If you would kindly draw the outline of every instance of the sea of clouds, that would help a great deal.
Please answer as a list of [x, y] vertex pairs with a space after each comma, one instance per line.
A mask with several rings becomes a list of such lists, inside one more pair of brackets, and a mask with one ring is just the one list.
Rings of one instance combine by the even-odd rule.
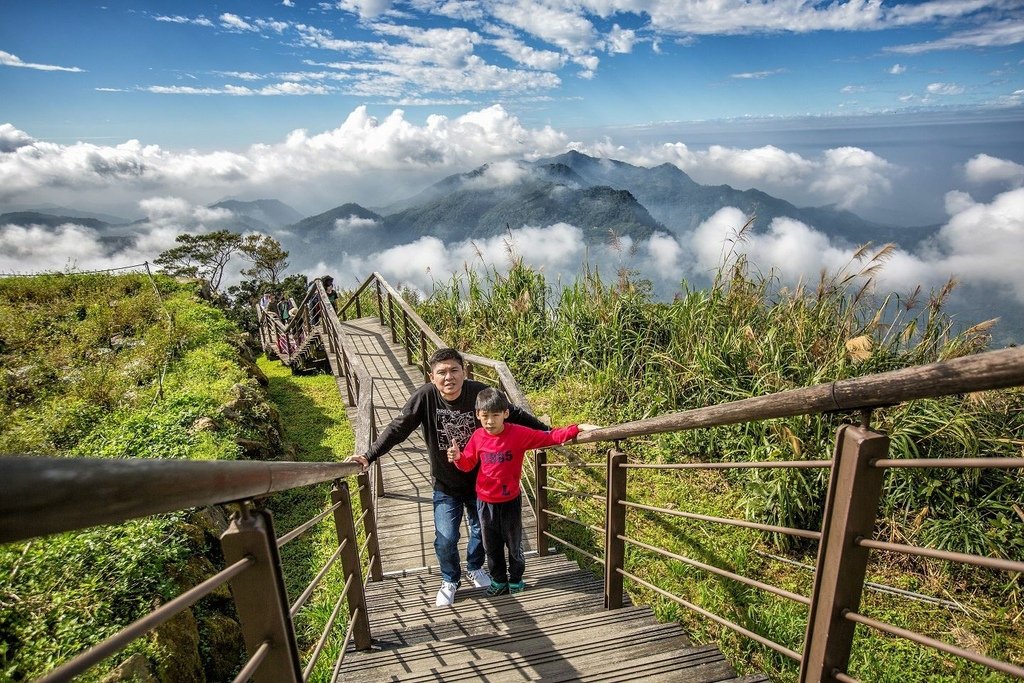
[[[300, 208], [336, 206], [351, 201], [372, 207], [405, 198], [443, 177], [492, 162], [491, 170], [476, 181], [496, 185], [519, 181], [516, 164], [500, 162], [553, 156], [570, 149], [645, 166], [671, 162], [702, 184], [727, 183], [740, 188], [754, 187], [784, 198], [798, 197], [853, 210], [889, 192], [901, 168], [872, 152], [855, 147], [832, 148], [813, 158], [771, 146], [746, 149], [718, 146], [696, 151], [679, 142], [629, 148], [606, 141], [577, 142], [549, 126], [530, 129], [499, 105], [453, 118], [433, 116], [420, 126], [407, 120], [400, 109], [380, 120], [358, 107], [337, 128], [317, 134], [298, 129], [278, 143], [253, 145], [245, 151], [177, 152], [132, 140], [112, 147], [84, 143], [62, 145], [39, 140], [10, 124], [0, 124], [0, 207], [54, 204], [109, 211], [131, 206], [141, 222], [119, 230], [135, 239], [113, 242], [86, 226], [70, 223], [57, 228], [12, 224], [0, 225], [0, 272], [113, 268], [152, 260], [181, 234], [232, 228], [232, 212], [205, 206], [226, 196], [277, 198]], [[550, 275], [552, 281], [572, 279], [585, 261], [612, 277], [618, 268], [630, 268], [653, 282], [659, 295], [670, 296], [683, 280], [704, 282], [728, 254], [745, 254], [754, 268], [787, 284], [816, 279], [821, 270], [860, 269], [851, 247], [835, 243], [818, 227], [780, 218], [762, 231], [735, 238], [747, 219], [737, 208], [725, 208], [691, 231], [655, 235], [648, 240], [586, 247], [579, 225], [523, 225], [500, 237], [449, 244], [430, 236], [367, 256], [345, 253], [321, 254], [304, 269], [310, 277], [331, 272], [343, 285], [360, 281], [372, 270], [425, 292], [466, 267], [507, 269], [511, 252]], [[927, 289], [941, 286], [951, 276], [1024, 304], [1024, 165], [978, 153], [962, 162], [963, 187], [947, 189], [945, 199], [946, 220], [934, 238], [913, 252], [897, 248], [876, 276], [876, 290], [907, 293], [920, 284]], [[336, 230], [352, 237], [375, 226], [355, 218], [341, 221]], [[991, 201], [974, 200], [970, 191], [983, 189]]]

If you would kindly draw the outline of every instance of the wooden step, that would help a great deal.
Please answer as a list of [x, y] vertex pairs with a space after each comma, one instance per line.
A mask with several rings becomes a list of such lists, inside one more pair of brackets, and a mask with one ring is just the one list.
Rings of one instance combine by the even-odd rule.
[[[608, 663], [688, 648], [689, 644], [679, 624], [655, 624], [650, 608], [630, 607], [586, 615], [564, 615], [559, 619], [533, 623], [501, 633], [468, 636], [392, 649], [348, 654], [342, 668], [347, 681], [401, 680], [405, 681], [514, 680], [539, 680], [564, 675], [567, 671], [599, 673], [607, 668]], [[622, 653], [621, 659], [616, 659], [615, 653]]]

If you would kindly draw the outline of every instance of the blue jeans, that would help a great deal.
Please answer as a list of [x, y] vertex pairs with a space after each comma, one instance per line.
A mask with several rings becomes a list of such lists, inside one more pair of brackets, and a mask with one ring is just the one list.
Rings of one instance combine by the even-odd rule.
[[467, 569], [472, 571], [482, 567], [485, 555], [481, 535], [476, 498], [462, 500], [435, 489], [432, 496], [435, 531], [435, 550], [443, 581], [458, 583], [462, 577], [458, 551], [458, 545], [464, 510], [469, 530], [467, 549]]

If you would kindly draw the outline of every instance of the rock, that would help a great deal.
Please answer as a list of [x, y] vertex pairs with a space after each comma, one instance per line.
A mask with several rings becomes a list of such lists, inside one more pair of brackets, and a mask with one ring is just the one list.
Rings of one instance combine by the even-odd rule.
[[194, 525], [202, 529], [206, 534], [214, 539], [219, 539], [229, 525], [228, 519], [221, 508], [217, 507], [206, 507], [199, 510], [191, 517], [190, 522]]
[[256, 364], [244, 357], [239, 357], [239, 363], [250, 378], [254, 379], [260, 386], [266, 387], [269, 385], [269, 381], [265, 374]]
[[270, 460], [275, 459], [275, 455], [269, 446], [263, 442], [251, 439], [240, 437], [236, 437], [235, 442], [242, 450], [241, 457], [250, 460]]
[[223, 614], [215, 613], [203, 618], [199, 624], [199, 630], [204, 646], [204, 670], [208, 681], [230, 681], [247, 657], [241, 627], [237, 622]]
[[204, 416], [195, 421], [189, 430], [193, 433], [205, 432], [212, 431], [216, 431], [219, 427], [217, 423], [212, 417]]
[[160, 683], [205, 683], [206, 679], [199, 654], [199, 640], [198, 625], [191, 609], [187, 609], [155, 629], [155, 641], [162, 655], [157, 667], [157, 677]]
[[142, 653], [135, 653], [115, 668], [112, 672], [102, 679], [102, 683], [159, 683], [152, 673], [148, 659]]

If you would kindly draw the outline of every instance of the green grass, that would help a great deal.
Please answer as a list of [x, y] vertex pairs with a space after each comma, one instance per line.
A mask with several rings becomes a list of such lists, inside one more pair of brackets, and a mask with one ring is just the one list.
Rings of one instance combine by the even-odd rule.
[[[194, 286], [159, 277], [152, 281], [143, 276], [53, 275], [0, 279], [0, 453], [123, 459], [133, 458], [234, 459], [240, 454], [234, 437], [246, 435], [246, 425], [221, 418], [220, 407], [234, 399], [236, 387], [255, 388], [239, 364], [231, 326], [220, 311], [197, 299]], [[0, 546], [0, 679], [18, 681], [34, 678], [117, 631], [152, 609], [154, 601], [167, 601], [212, 573], [210, 538], [183, 512]], [[150, 634], [81, 676], [84, 681], [99, 680], [128, 655], [141, 651], [159, 670], [171, 655], [162, 650], [157, 638]], [[208, 615], [230, 609], [222, 596], [205, 600], [193, 609], [203, 633]], [[193, 429], [201, 417], [218, 422], [215, 431]]]
[[[261, 357], [258, 363], [269, 379], [268, 395], [280, 412], [286, 442], [294, 447], [296, 460], [306, 462], [325, 462], [343, 460], [354, 452], [354, 435], [345, 412], [345, 404], [332, 375], [294, 375], [280, 363]], [[280, 549], [289, 599], [294, 601], [326, 563], [339, 544], [332, 516], [328, 516], [311, 530]], [[342, 567], [338, 560], [295, 619], [295, 629], [304, 664], [309, 658], [325, 627], [344, 586]], [[273, 513], [278, 536], [298, 526], [330, 506], [330, 486], [326, 484], [276, 494], [267, 503]], [[328, 681], [347, 625], [347, 607], [343, 607], [330, 639], [319, 657], [310, 681]], [[354, 479], [350, 479], [356, 516], [360, 514]]]

